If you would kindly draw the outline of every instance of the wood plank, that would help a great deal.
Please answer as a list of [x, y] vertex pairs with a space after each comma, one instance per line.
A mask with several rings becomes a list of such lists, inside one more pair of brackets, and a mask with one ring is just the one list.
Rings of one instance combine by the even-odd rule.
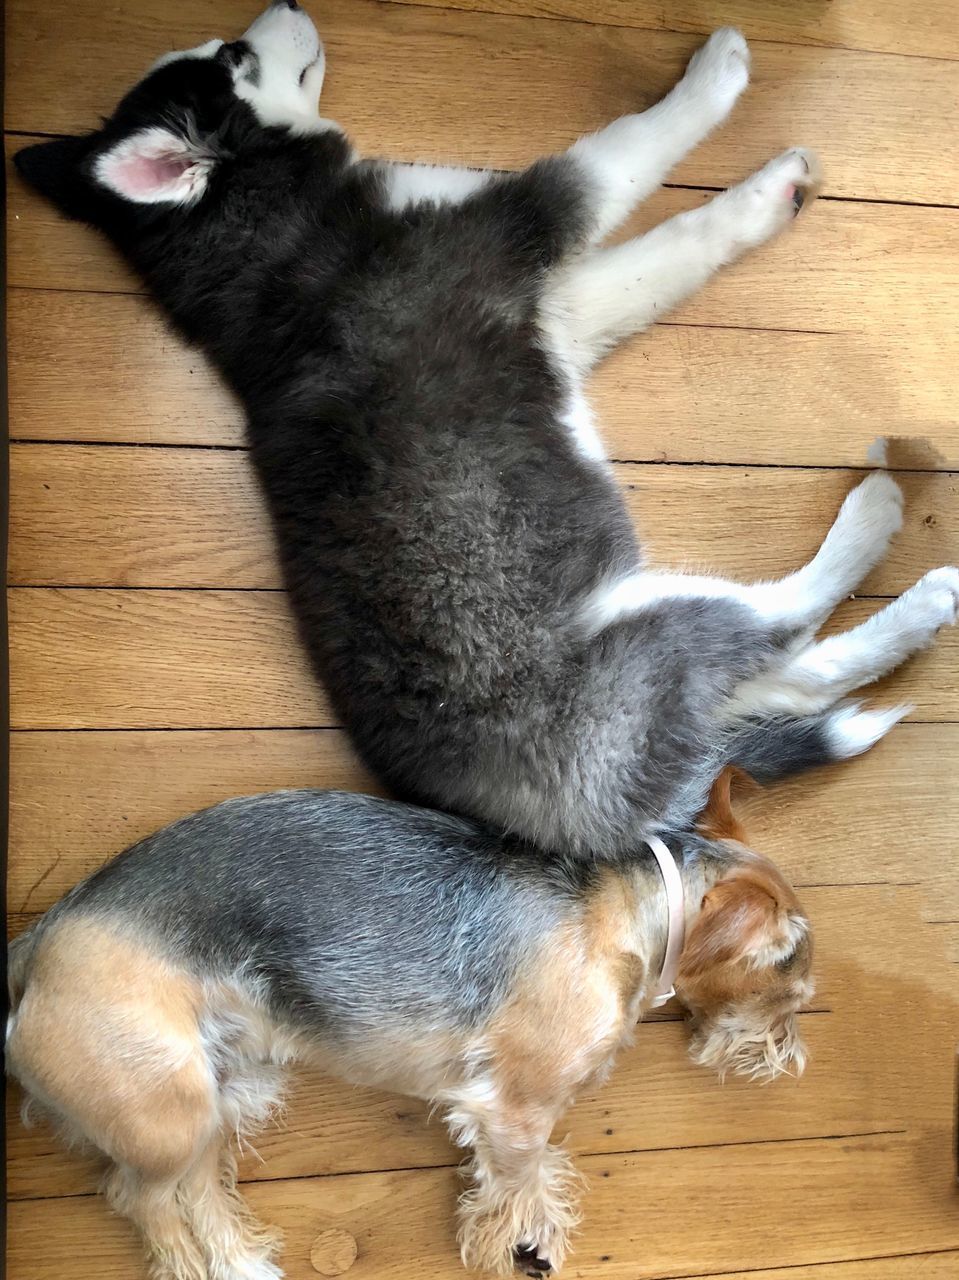
[[[197, 731], [189, 732], [19, 732], [12, 735], [8, 904], [14, 912], [43, 911], [109, 856], [174, 819], [227, 798], [276, 788], [314, 786], [376, 792], [377, 786], [357, 761], [341, 731]], [[959, 747], [959, 724], [905, 724], [861, 759], [798, 777], [745, 801], [746, 826], [753, 846], [772, 855], [800, 885], [924, 882], [923, 915], [930, 920], [959, 920], [955, 823], [943, 797], [950, 794]], [[917, 864], [916, 842], [923, 848]]]
[[[723, 1280], [894, 1280], [948, 1280], [953, 1280], [959, 1265], [959, 1251], [919, 1253], [885, 1258], [874, 1258], [849, 1262], [812, 1264], [806, 1266], [723, 1273]], [[689, 1280], [709, 1280], [705, 1275]]]
[[[912, 342], [927, 342], [934, 334], [948, 352], [954, 351], [955, 338], [945, 332], [937, 317], [954, 307], [959, 285], [959, 249], [954, 232], [955, 215], [948, 209], [819, 201], [801, 216], [788, 232], [731, 267], [672, 315], [677, 322], [765, 329], [840, 331], [885, 335], [891, 330]], [[140, 288], [113, 250], [95, 233], [79, 224], [68, 223], [15, 179], [8, 190], [9, 282], [13, 287], [126, 292]], [[709, 198], [709, 193], [665, 188], [649, 199], [628, 229], [632, 235]], [[877, 373], [890, 390], [890, 406], [896, 405], [892, 371]], [[767, 157], [759, 153], [735, 177], [740, 177]]]
[[[375, 4], [368, 0], [328, 0], [316, 14], [327, 48], [328, 76], [323, 97], [323, 113], [342, 122], [361, 151], [403, 159], [436, 158], [511, 169], [567, 145], [575, 137], [656, 100], [676, 81], [700, 36], [520, 18]], [[828, 194], [932, 203], [951, 198], [959, 183], [959, 122], [954, 111], [959, 69], [953, 61], [759, 42], [753, 48], [753, 84], [731, 123], [677, 168], [677, 182], [722, 186], [795, 141], [825, 150]], [[192, 47], [214, 34], [235, 37], [250, 20], [250, 6], [237, 0], [176, 0], [159, 10], [142, 0], [125, 5], [122, 14], [109, 14], [94, 0], [78, 0], [65, 11], [37, 0], [23, 0], [11, 11], [8, 36], [7, 128], [27, 132], [78, 132], [95, 124], [164, 49]]]
[[[738, 1142], [746, 1132], [774, 1140], [889, 1129], [896, 1096], [891, 1044], [863, 1071], [853, 1067], [849, 1056], [860, 1038], [831, 1024], [840, 1021], [835, 1014], [803, 1015], [803, 1028], [815, 1057], [815, 1073], [802, 1083], [789, 1079], [763, 1090], [740, 1079], [722, 1086], [714, 1076], [690, 1063], [685, 1051], [686, 1033], [681, 1021], [654, 1022], [638, 1031], [636, 1050], [624, 1056], [604, 1090], [582, 1099], [559, 1126], [576, 1153], [658, 1149], [688, 1145], [693, 1134], [698, 1145]], [[242, 1160], [241, 1178], [250, 1181], [456, 1164], [463, 1155], [450, 1145], [438, 1120], [428, 1123], [428, 1107], [414, 1100], [349, 1086], [304, 1069], [279, 1126], [269, 1128], [255, 1139], [256, 1154]], [[45, 1123], [26, 1130], [18, 1118], [19, 1088], [9, 1088], [7, 1177], [10, 1200], [91, 1193], [97, 1189], [99, 1166], [93, 1157], [64, 1152]]]
[[761, 40], [941, 58], [959, 58], [959, 24], [953, 0], [934, 0], [909, 10], [907, 21], [900, 0], [844, 0], [839, 4], [797, 4], [792, 0], [699, 0], [691, 6], [665, 6], [655, 0], [393, 0], [397, 3], [577, 21], [650, 30], [679, 31], [706, 35], [722, 25], [738, 26], [752, 43]]
[[[863, 1073], [840, 1069], [857, 1041], [828, 1025], [834, 1014], [804, 1016], [803, 1024], [817, 1059], [816, 1077], [800, 1085], [792, 1079], [760, 1091], [742, 1080], [722, 1087], [714, 1076], [690, 1063], [685, 1051], [686, 1033], [681, 1021], [652, 1023], [638, 1032], [636, 1051], [626, 1054], [605, 1088], [578, 1103], [561, 1122], [562, 1135], [569, 1133], [571, 1148], [579, 1153], [685, 1146], [693, 1132], [699, 1144], [737, 1142], [745, 1131], [779, 1139], [888, 1129], [893, 1094], [888, 1056]], [[428, 1107], [414, 1100], [346, 1085], [304, 1069], [279, 1126], [267, 1129], [254, 1140], [257, 1154], [243, 1159], [240, 1176], [246, 1181], [457, 1164], [462, 1154], [451, 1146], [438, 1119], [428, 1124]], [[8, 1197], [18, 1199], [89, 1193], [97, 1189], [98, 1165], [94, 1159], [65, 1153], [45, 1124], [25, 1130], [18, 1119], [19, 1089], [11, 1087], [8, 1114]]]
[[[698, 461], [807, 465], [861, 465], [871, 442], [879, 435], [908, 440], [913, 457], [902, 456], [895, 465], [943, 468], [959, 465], [959, 417], [953, 369], [959, 365], [959, 343], [917, 322], [907, 328], [865, 333], [803, 333], [672, 324], [659, 325], [623, 344], [601, 365], [591, 381], [590, 397], [609, 456], [626, 460]], [[719, 318], [736, 268], [712, 286], [715, 292], [708, 314]], [[826, 273], [795, 283], [806, 293], [825, 288]], [[857, 322], [853, 303], [840, 322], [847, 327]]]
[[359, 764], [343, 731], [199, 731], [194, 732], [60, 733], [13, 733], [11, 741], [11, 821], [8, 900], [11, 911], [44, 911], [76, 881], [92, 872], [109, 856], [178, 817], [235, 796], [282, 788], [315, 786], [375, 793], [380, 788]]
[[[13, 588], [10, 592], [11, 727], [35, 729], [327, 727], [333, 723], [326, 699], [309, 675], [282, 592]], [[872, 687], [876, 695], [914, 703], [913, 719], [940, 721], [959, 719], [959, 645], [955, 628], [945, 628], [934, 647], [913, 659], [894, 675]], [[876, 610], [876, 601], [858, 599], [841, 605], [830, 625], [834, 630], [856, 625]]]
[[[788, 867], [797, 886], [824, 884], [923, 883], [923, 918], [944, 921], [959, 921], [959, 886], [955, 873], [959, 851], [959, 838], [944, 798], [952, 793], [959, 746], [959, 725], [905, 724], [861, 758], [796, 777], [741, 799], [744, 820], [752, 845]], [[917, 841], [923, 852], [917, 861]]]
[[9, 401], [11, 433], [22, 437], [76, 440], [121, 440], [140, 443], [236, 444], [242, 441], [243, 412], [202, 356], [182, 343], [163, 322], [158, 308], [144, 297], [70, 292], [9, 290], [8, 298]]
[[[952, 1117], [952, 1088], [953, 1064], [949, 1052], [944, 1057], [940, 1046], [954, 1039], [957, 998], [954, 970], [959, 963], [959, 919], [936, 921], [925, 918], [930, 880], [906, 883], [839, 883], [799, 886], [801, 900], [818, 940], [814, 968], [814, 993], [804, 1013], [816, 1018], [838, 1014], [846, 1021], [853, 1016], [863, 1035], [874, 1037], [874, 1021], [895, 1005], [902, 1026], [918, 1016], [925, 1027], [918, 1043], [905, 1048], [899, 1056], [913, 1056], [920, 1069], [887, 1117], [895, 1113], [904, 1128], [920, 1126], [936, 1115]], [[643, 1024], [682, 1023], [685, 1015], [680, 1002], [673, 1000], [647, 1014]], [[7, 912], [7, 939], [13, 939], [37, 921], [43, 912]], [[922, 1094], [920, 1083], [931, 1071], [945, 1074], [932, 1094]], [[780, 864], [787, 873], [791, 872], [788, 855]], [[863, 1043], [854, 1056], [866, 1051]]]
[[282, 592], [73, 590], [14, 589], [10, 592], [11, 724], [13, 728], [61, 728], [322, 727], [331, 724], [331, 714], [316, 682], [311, 678]]
[[[12, 585], [276, 588], [282, 585], [266, 514], [247, 456], [235, 451], [29, 444], [11, 446], [11, 534], [8, 577]], [[862, 473], [813, 469], [619, 465], [614, 469], [653, 564], [702, 566], [740, 580], [777, 577], [813, 557], [844, 497]], [[933, 566], [959, 562], [959, 473], [914, 473], [901, 475], [906, 498], [906, 522], [886, 561], [861, 585], [862, 595], [898, 595]]]
[[13, 445], [10, 450], [17, 476], [11, 481], [11, 529], [16, 529], [9, 567], [10, 584], [85, 586], [201, 586], [278, 588], [282, 578], [274, 556], [272, 530], [246, 454], [197, 449], [52, 445]]
[[[40, 289], [88, 290], [131, 293], [144, 291], [142, 284], [107, 241], [85, 225], [63, 219], [54, 208], [30, 189], [11, 171], [7, 192], [7, 213], [6, 218], [8, 263], [7, 280], [8, 289], [23, 286]], [[8, 166], [11, 158], [21, 147], [39, 139], [6, 136], [5, 150]]]
[[[959, 468], [959, 432], [954, 373], [959, 356], [941, 332], [842, 334], [747, 330], [664, 324], [622, 346], [596, 373], [590, 393], [610, 456], [625, 460], [860, 465], [877, 434], [925, 438], [929, 446], [921, 459], [908, 465]], [[21, 289], [10, 292], [8, 330], [10, 420], [13, 436], [28, 439], [184, 444], [237, 445], [243, 441], [242, 411], [202, 359], [172, 335], [151, 303], [137, 296]]]
[[[898, 1135], [705, 1149], [631, 1156], [593, 1156], [581, 1161], [591, 1185], [573, 1263], [579, 1276], [631, 1280], [810, 1264], [825, 1259], [852, 1260], [866, 1247], [873, 1256], [919, 1250], [956, 1249], [959, 1233], [946, 1134], [934, 1134], [942, 1143]], [[291, 1280], [313, 1276], [308, 1250], [319, 1231], [330, 1226], [349, 1231], [359, 1243], [359, 1255], [349, 1274], [357, 1280], [401, 1280], [409, 1275], [411, 1257], [422, 1280], [454, 1280], [463, 1274], [453, 1239], [452, 1210], [459, 1183], [453, 1170], [423, 1170], [254, 1184], [246, 1192], [256, 1212], [285, 1231], [284, 1267]], [[97, 1198], [21, 1202], [11, 1206], [11, 1269], [19, 1280], [46, 1280], [67, 1270], [78, 1279], [127, 1280], [136, 1273], [138, 1254], [131, 1227], [110, 1216]], [[650, 1231], [649, 1222], [670, 1222], [670, 1231]]]
[[[955, 306], [959, 281], [959, 251], [954, 236], [955, 216], [953, 210], [830, 200], [816, 201], [786, 232], [721, 272], [669, 317], [676, 323], [865, 334], [896, 333], [912, 344], [943, 330], [935, 318], [936, 307], [947, 313]], [[698, 207], [713, 197], [709, 192], [663, 188], [642, 205], [618, 238], [641, 234], [670, 216]]]

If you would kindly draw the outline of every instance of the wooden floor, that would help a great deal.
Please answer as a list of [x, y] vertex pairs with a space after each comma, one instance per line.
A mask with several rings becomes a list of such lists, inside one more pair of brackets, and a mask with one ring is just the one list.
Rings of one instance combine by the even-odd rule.
[[[364, 151], [514, 167], [662, 94], [706, 31], [726, 21], [741, 24], [754, 49], [754, 84], [725, 130], [689, 158], [637, 219], [640, 226], [697, 203], [793, 142], [821, 151], [826, 193], [783, 238], [728, 272], [663, 325], [620, 350], [595, 378], [595, 402], [632, 509], [656, 556], [752, 576], [786, 571], [813, 550], [876, 436], [911, 437], [892, 448], [908, 498], [906, 526], [888, 560], [841, 611], [841, 621], [859, 619], [936, 564], [959, 561], [959, 16], [954, 0], [510, 0], [316, 1], [330, 62], [323, 112], [342, 121]], [[13, 781], [9, 911], [14, 932], [111, 853], [165, 821], [226, 796], [289, 784], [370, 787], [299, 655], [243, 445], [240, 412], [200, 360], [167, 334], [134, 278], [91, 232], [62, 222], [10, 180], [11, 598]], [[716, 1081], [684, 1060], [684, 1034], [675, 1010], [643, 1029], [605, 1090], [575, 1108], [568, 1132], [592, 1187], [570, 1275], [618, 1280], [748, 1274], [756, 1280], [941, 1280], [959, 1275], [959, 1208], [954, 1169], [954, 1068], [959, 1026], [959, 861], [956, 776], [959, 763], [959, 644], [953, 631], [876, 694], [916, 704], [911, 718], [865, 760], [776, 789], [756, 802], [751, 834], [799, 883], [818, 934], [819, 995], [803, 1023], [814, 1053], [806, 1077], [763, 1088]], [[331, 1228], [356, 1238], [355, 1280], [445, 1280], [461, 1274], [452, 1239], [456, 1155], [419, 1105], [306, 1075], [284, 1121], [242, 1165], [251, 1203], [286, 1232], [288, 1275], [306, 1280], [314, 1238]], [[8, 140], [91, 127], [158, 52], [241, 31], [256, 1], [8, 0]], [[134, 1237], [93, 1195], [95, 1171], [84, 1159], [60, 1154], [45, 1130], [23, 1131], [10, 1111], [10, 1262], [13, 1279], [127, 1280], [140, 1274]]]

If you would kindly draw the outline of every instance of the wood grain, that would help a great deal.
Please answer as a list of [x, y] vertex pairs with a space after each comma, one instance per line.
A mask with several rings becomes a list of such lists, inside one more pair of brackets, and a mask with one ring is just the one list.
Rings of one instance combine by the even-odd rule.
[[186, 347], [162, 320], [159, 309], [144, 297], [73, 292], [10, 290], [7, 327], [11, 432], [25, 438], [84, 440], [119, 440], [139, 443], [238, 444], [242, 439], [243, 416], [240, 408], [199, 353]]
[[[12, 585], [277, 588], [281, 583], [265, 511], [246, 455], [233, 451], [30, 444], [11, 446], [11, 535], [8, 578]], [[813, 557], [845, 495], [863, 474], [815, 469], [619, 465], [614, 470], [653, 564], [702, 566], [742, 581], [779, 576]], [[959, 563], [959, 473], [902, 474], [907, 519], [886, 560], [860, 587], [863, 595], [897, 595], [935, 565]]]
[[792, 0], [698, 0], [694, 5], [664, 5], [656, 0], [393, 0], [400, 3], [510, 15], [559, 19], [651, 30], [680, 31], [706, 35], [720, 26], [731, 25], [742, 29], [750, 41], [770, 41], [941, 58], [959, 58], [959, 23], [952, 0], [934, 0], [909, 10], [907, 22], [900, 0], [844, 0], [840, 3], [796, 3]]
[[326, 702], [306, 668], [283, 592], [30, 590], [14, 589], [10, 594], [11, 664], [11, 724], [16, 728], [268, 727], [323, 726], [332, 723]]
[[[786, 233], [726, 270], [672, 315], [674, 320], [687, 323], [767, 329], [865, 333], [884, 338], [891, 330], [909, 344], [924, 344], [934, 334], [948, 355], [956, 350], [955, 339], [937, 320], [955, 304], [959, 285], [959, 245], [954, 234], [954, 215], [947, 209], [819, 201], [809, 207]], [[94, 231], [67, 222], [15, 179], [10, 183], [8, 219], [11, 286], [49, 289], [129, 292], [140, 287], [113, 251]], [[645, 203], [626, 231], [637, 235], [667, 217], [702, 203], [710, 194], [693, 190], [663, 189]], [[738, 177], [768, 158], [760, 153]], [[893, 371], [879, 374], [889, 386]]]
[[76, 881], [93, 871], [108, 857], [174, 819], [234, 796], [281, 788], [314, 786], [372, 792], [378, 788], [356, 759], [342, 731], [199, 731], [191, 732], [155, 732], [13, 733], [11, 744], [11, 837], [8, 900], [11, 911], [44, 911]]
[[[620, 348], [596, 374], [591, 395], [611, 457], [626, 462], [736, 465], [618, 467], [628, 503], [656, 557], [750, 577], [787, 571], [814, 550], [848, 484], [868, 448], [877, 435], [897, 438], [892, 464], [907, 471], [907, 526], [865, 593], [894, 594], [934, 563], [959, 560], [957, 403], [959, 260], [955, 205], [959, 162], [959, 11], [951, 0], [728, 0], [666, 5], [648, 0], [328, 0], [314, 13], [327, 41], [330, 71], [323, 104], [366, 153], [516, 168], [664, 92], [710, 28], [741, 25], [753, 46], [753, 85], [726, 126], [690, 157], [621, 234], [638, 234], [798, 142], [821, 151], [828, 193], [780, 239], [733, 267], [664, 323]], [[242, 412], [201, 358], [171, 334], [133, 276], [98, 235], [63, 220], [12, 176], [8, 190], [9, 345], [11, 433], [22, 440], [105, 443], [113, 448], [26, 445], [13, 449], [12, 598], [13, 716], [9, 925], [15, 933], [109, 855], [171, 819], [230, 796], [290, 785], [376, 790], [339, 729], [333, 719], [304, 662], [281, 592], [259, 498], [243, 452], [118, 446], [242, 445]], [[642, 1028], [605, 1088], [576, 1106], [564, 1127], [593, 1185], [570, 1275], [607, 1280], [951, 1280], [959, 1270], [959, 1218], [952, 1157], [959, 944], [959, 847], [950, 805], [959, 746], [958, 633], [949, 629], [934, 650], [873, 691], [881, 704], [912, 697], [919, 711], [867, 756], [744, 799], [750, 844], [774, 856], [795, 881], [816, 929], [818, 992], [803, 1025], [814, 1054], [806, 1076], [761, 1089], [691, 1067], [675, 1003]], [[315, 1278], [309, 1248], [324, 1229], [356, 1238], [355, 1280], [435, 1280], [463, 1276], [452, 1238], [456, 1154], [420, 1105], [302, 1072], [283, 1125], [265, 1133], [241, 1171], [259, 1214], [286, 1229], [288, 1275]], [[7, 127], [22, 133], [90, 128], [161, 50], [240, 31], [261, 5], [255, 0], [174, 0], [166, 5], [16, 0], [7, 9]], [[10, 1273], [18, 1280], [127, 1280], [142, 1273], [131, 1231], [92, 1197], [93, 1165], [59, 1150], [46, 1129], [22, 1130], [10, 1097]], [[839, 622], [854, 623], [877, 606], [863, 599], [845, 605]]]
[[[15, 588], [10, 591], [11, 726], [16, 729], [325, 727], [334, 723], [323, 693], [309, 675], [282, 592], [226, 591]], [[913, 718], [938, 721], [959, 720], [959, 676], [956, 629], [946, 628], [934, 646], [874, 688], [877, 695], [914, 703]], [[876, 609], [876, 601], [861, 598], [841, 605], [830, 625], [834, 630], [856, 625]]]
[[12, 484], [11, 524], [15, 531], [8, 580], [13, 584], [84, 586], [201, 586], [278, 588], [282, 580], [274, 557], [272, 534], [251, 466], [243, 453], [193, 449], [56, 445], [12, 445], [10, 458], [18, 475]]
[[[805, 333], [663, 324], [625, 344], [598, 370], [592, 381], [591, 398], [610, 456], [624, 460], [861, 465], [876, 435], [919, 437], [927, 442], [918, 459], [896, 464], [959, 469], [959, 431], [954, 374], [959, 352], [942, 332]], [[175, 339], [148, 300], [128, 295], [18, 289], [10, 292], [8, 327], [10, 430], [21, 439], [220, 445], [239, 445], [243, 439], [242, 411], [200, 356]]]
[[[316, 14], [326, 44], [328, 69], [322, 111], [343, 124], [362, 153], [513, 168], [566, 146], [578, 135], [654, 102], [675, 82], [701, 37], [664, 31], [610, 30], [580, 22], [551, 22], [349, 0], [328, 0]], [[953, 61], [759, 42], [753, 50], [752, 86], [729, 124], [677, 168], [674, 178], [683, 184], [724, 185], [795, 141], [826, 152], [826, 192], [842, 196], [936, 203], [959, 186], [959, 122], [954, 111], [959, 69]], [[94, 0], [78, 0], [66, 10], [37, 0], [22, 0], [11, 9], [8, 36], [7, 128], [24, 132], [77, 132], [94, 126], [159, 54], [170, 48], [189, 48], [217, 34], [234, 39], [256, 13], [256, 6], [237, 0], [176, 0], [159, 8], [138, 0], [109, 13]], [[103, 42], [109, 41], [112, 57], [102, 58]]]
[[[196, 731], [188, 732], [20, 732], [13, 734], [8, 903], [12, 912], [42, 911], [112, 854], [168, 822], [232, 796], [285, 787], [316, 786], [364, 791], [379, 789], [358, 763], [342, 731]], [[778, 860], [799, 885], [924, 882], [924, 918], [959, 921], [959, 885], [954, 874], [959, 854], [954, 821], [942, 798], [950, 793], [959, 745], [959, 724], [905, 724], [862, 758], [797, 778], [742, 801], [751, 844]], [[914, 840], [923, 846], [921, 865], [917, 865]]]
[[[873, 1258], [841, 1263], [814, 1264], [769, 1270], [764, 1268], [747, 1272], [739, 1271], [724, 1273], [723, 1280], [894, 1280], [952, 1280], [959, 1265], [959, 1252], [946, 1251], [940, 1252], [917, 1253], [891, 1258]], [[708, 1280], [704, 1275], [689, 1280]]]
[[[691, 1131], [702, 1144], [736, 1142], [744, 1126], [760, 1126], [767, 1138], [785, 1138], [889, 1128], [894, 1108], [888, 1058], [884, 1057], [856, 1076], [842, 1068], [856, 1040], [838, 1027], [833, 1014], [804, 1014], [803, 1026], [817, 1060], [817, 1074], [801, 1084], [791, 1080], [762, 1091], [740, 1081], [722, 1087], [712, 1075], [692, 1065], [685, 1053], [686, 1032], [679, 1021], [652, 1023], [639, 1029], [636, 1048], [625, 1055], [605, 1089], [578, 1102], [560, 1125], [575, 1151], [651, 1150], [685, 1144]], [[309, 1070], [300, 1073], [282, 1121], [254, 1139], [257, 1154], [242, 1162], [241, 1175], [245, 1181], [456, 1164], [462, 1155], [451, 1146], [438, 1119], [428, 1124], [428, 1106], [413, 1100], [352, 1087]], [[25, 1130], [18, 1119], [19, 1089], [11, 1086], [8, 1115], [8, 1195], [13, 1199], [89, 1193], [96, 1190], [99, 1167], [94, 1159], [66, 1155], [45, 1124]]]
[[[877, 435], [910, 441], [896, 465], [942, 469], [959, 465], [959, 418], [953, 370], [959, 363], [959, 342], [917, 320], [904, 327], [840, 333], [793, 332], [675, 323], [660, 325], [624, 343], [597, 369], [588, 392], [610, 457], [631, 460], [860, 466]], [[842, 268], [794, 282], [806, 294], [826, 289], [843, 273]], [[714, 315], [717, 324], [736, 268], [716, 282]], [[846, 323], [854, 322], [850, 307]]]
[[[874, 1257], [911, 1249], [954, 1249], [959, 1241], [955, 1200], [946, 1142], [936, 1151], [937, 1134], [922, 1139], [896, 1135], [699, 1149], [685, 1152], [681, 1162], [670, 1152], [588, 1157], [581, 1162], [591, 1184], [573, 1265], [578, 1275], [606, 1280], [651, 1280], [655, 1277], [725, 1272], [853, 1258], [866, 1246]], [[451, 1170], [421, 1170], [260, 1183], [246, 1189], [255, 1212], [285, 1231], [284, 1267], [291, 1280], [312, 1276], [308, 1251], [319, 1230], [346, 1229], [359, 1241], [359, 1257], [349, 1274], [359, 1280], [401, 1280], [414, 1264], [421, 1280], [452, 1280], [462, 1274], [453, 1239], [452, 1209], [459, 1182]], [[11, 1269], [19, 1280], [45, 1280], [68, 1269], [75, 1278], [129, 1279], [136, 1267], [137, 1249], [130, 1226], [108, 1216], [103, 1203], [89, 1196], [25, 1202], [11, 1205]], [[838, 1179], [855, 1189], [855, 1210], [833, 1191]], [[650, 1223], [669, 1221], [670, 1232], [650, 1230]]]
[[[691, 1064], [685, 1053], [687, 1034], [679, 1021], [651, 1023], [638, 1031], [636, 1049], [624, 1054], [608, 1084], [599, 1092], [584, 1098], [562, 1119], [561, 1128], [576, 1153], [659, 1149], [687, 1145], [692, 1132], [699, 1144], [736, 1143], [746, 1129], [773, 1140], [889, 1129], [897, 1112], [892, 1053], [903, 1049], [900, 1036], [861, 1072], [850, 1070], [850, 1055], [859, 1042], [859, 1035], [840, 1026], [836, 1014], [803, 1015], [803, 1031], [815, 1056], [816, 1071], [801, 1083], [790, 1079], [761, 1090], [741, 1080], [721, 1086], [713, 1075]], [[463, 1154], [451, 1146], [438, 1119], [428, 1124], [428, 1107], [414, 1100], [352, 1087], [309, 1070], [300, 1073], [281, 1123], [255, 1138], [256, 1153], [242, 1160], [241, 1176], [245, 1182], [400, 1168], [424, 1168], [457, 1163]], [[95, 1192], [100, 1169], [94, 1158], [65, 1153], [45, 1124], [26, 1130], [18, 1118], [19, 1088], [11, 1085], [8, 1107], [8, 1195], [13, 1200]]]

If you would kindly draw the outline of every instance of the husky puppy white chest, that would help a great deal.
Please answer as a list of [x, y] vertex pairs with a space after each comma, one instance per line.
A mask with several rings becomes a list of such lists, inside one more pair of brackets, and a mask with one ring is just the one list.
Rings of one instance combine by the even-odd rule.
[[178, 329], [207, 353], [246, 406], [251, 454], [271, 511], [283, 567], [305, 646], [367, 764], [401, 797], [469, 814], [565, 854], [614, 859], [663, 825], [683, 826], [699, 810], [721, 765], [732, 760], [763, 776], [864, 750], [896, 719], [831, 710], [846, 693], [896, 664], [954, 617], [959, 575], [944, 569], [883, 615], [884, 622], [823, 649], [810, 645], [816, 629], [880, 557], [900, 522], [901, 498], [891, 478], [875, 476], [851, 496], [817, 559], [784, 582], [751, 586], [648, 571], [588, 410], [582, 379], [612, 344], [666, 312], [725, 264], [787, 226], [817, 183], [812, 153], [793, 149], [710, 203], [611, 249], [600, 242], [730, 110], [748, 80], [748, 49], [737, 31], [718, 31], [693, 58], [681, 82], [652, 110], [628, 117], [515, 175], [397, 164], [358, 158], [340, 128], [316, 114], [325, 58], [310, 17], [285, 0], [264, 13], [241, 39], [164, 56], [96, 133], [27, 147], [16, 159], [22, 174], [66, 212], [103, 230], [140, 272]]

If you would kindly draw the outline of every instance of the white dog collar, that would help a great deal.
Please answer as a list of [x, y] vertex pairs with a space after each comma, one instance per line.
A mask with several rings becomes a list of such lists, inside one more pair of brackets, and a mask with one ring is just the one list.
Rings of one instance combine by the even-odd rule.
[[669, 918], [666, 949], [662, 968], [651, 1007], [659, 1008], [675, 995], [675, 983], [685, 939], [685, 898], [683, 882], [674, 857], [663, 841], [656, 836], [646, 838], [646, 842], [657, 861], [665, 885]]

